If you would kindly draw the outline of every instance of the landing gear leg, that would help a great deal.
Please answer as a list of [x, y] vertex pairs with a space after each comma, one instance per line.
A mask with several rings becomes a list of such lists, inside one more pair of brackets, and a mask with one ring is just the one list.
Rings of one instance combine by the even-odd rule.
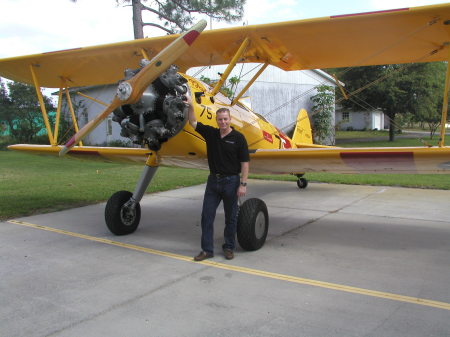
[[[151, 154], [146, 164], [133, 194], [128, 191], [118, 191], [111, 196], [108, 201], [105, 208], [105, 221], [108, 228], [114, 235], [124, 235], [133, 233], [139, 225], [141, 212], [139, 203], [158, 168], [157, 159], [152, 158]], [[156, 158], [156, 153], [152, 155]]]
[[303, 178], [303, 175], [305, 174], [296, 174], [297, 178], [298, 176], [297, 184], [298, 188], [303, 189], [304, 189], [308, 186], [308, 182], [306, 178]]

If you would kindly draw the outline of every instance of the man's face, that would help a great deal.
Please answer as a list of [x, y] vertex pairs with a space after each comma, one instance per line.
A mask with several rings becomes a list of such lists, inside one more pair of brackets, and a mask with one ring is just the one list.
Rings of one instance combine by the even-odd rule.
[[229, 112], [220, 112], [216, 114], [216, 121], [219, 128], [219, 129], [223, 130], [227, 130], [230, 126], [231, 122], [231, 119], [228, 113]]

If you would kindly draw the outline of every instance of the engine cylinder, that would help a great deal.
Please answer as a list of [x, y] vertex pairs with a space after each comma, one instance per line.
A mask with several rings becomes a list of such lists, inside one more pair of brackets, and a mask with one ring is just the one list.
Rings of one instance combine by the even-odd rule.
[[[113, 120], [121, 125], [121, 136], [129, 138], [133, 143], [148, 146], [150, 150], [157, 151], [161, 148], [162, 144], [182, 130], [187, 121], [187, 108], [183, 100], [183, 96], [188, 90], [186, 83], [188, 81], [177, 72], [177, 67], [172, 65], [151, 84], [144, 92], [138, 102], [130, 105], [124, 105], [114, 111], [114, 115]], [[136, 73], [140, 70], [127, 70], [129, 72]]]

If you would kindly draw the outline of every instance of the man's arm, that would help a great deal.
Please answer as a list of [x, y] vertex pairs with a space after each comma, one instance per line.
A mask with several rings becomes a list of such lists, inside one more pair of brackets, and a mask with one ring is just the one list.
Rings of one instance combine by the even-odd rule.
[[188, 107], [188, 115], [189, 123], [194, 129], [195, 131], [197, 124], [197, 122], [196, 118], [192, 101], [192, 100], [189, 94], [185, 97], [187, 98], [187, 103], [186, 103]]
[[249, 162], [241, 162], [241, 182], [237, 191], [238, 197], [242, 197], [245, 196], [246, 192], [246, 187], [248, 178], [249, 168]]

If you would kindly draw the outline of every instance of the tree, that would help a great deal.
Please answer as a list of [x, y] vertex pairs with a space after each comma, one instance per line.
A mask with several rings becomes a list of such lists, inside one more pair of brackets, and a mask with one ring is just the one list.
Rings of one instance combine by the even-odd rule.
[[[11, 137], [18, 142], [30, 143], [44, 128], [44, 124], [39, 104], [36, 98], [35, 88], [29, 85], [17, 82], [12, 82], [8, 83], [8, 94], [2, 81], [0, 92], [0, 119], [1, 123], [8, 126]], [[47, 111], [55, 109], [49, 97], [43, 96], [44, 101]]]
[[[188, 29], [194, 23], [194, 19], [193, 15], [198, 14], [206, 15], [215, 20], [229, 22], [235, 22], [239, 20], [243, 17], [245, 0], [153, 0], [149, 1], [145, 0], [116, 0], [117, 4], [131, 3], [133, 11], [133, 18], [134, 36], [136, 40], [144, 37], [143, 26], [152, 26], [163, 30], [169, 34], [179, 33]], [[143, 22], [142, 15], [143, 11], [152, 13], [157, 21], [163, 21], [162, 25], [154, 22]], [[148, 1], [151, 5], [146, 5]]]
[[443, 62], [434, 62], [432, 63], [425, 63], [413, 65], [411, 70], [417, 73], [411, 89], [414, 93], [412, 105], [412, 115], [415, 122], [427, 124], [430, 132], [430, 139], [432, 139], [441, 122], [441, 118], [443, 98], [445, 83], [445, 78], [446, 64]]
[[[375, 109], [380, 109], [390, 118], [389, 140], [394, 142], [396, 130], [400, 129], [396, 116], [401, 115], [412, 114], [417, 121], [427, 115], [431, 124], [438, 112], [439, 98], [442, 98], [444, 69], [445, 65], [441, 63], [418, 63], [403, 65], [391, 65], [360, 67], [349, 69], [336, 69], [339, 79], [344, 82], [348, 93], [359, 92], [353, 97], [341, 103], [346, 109], [361, 110], [361, 105]], [[360, 90], [366, 86], [365, 90]]]
[[[224, 83], [220, 89], [220, 92], [231, 100], [233, 100], [234, 95], [238, 84], [239, 84], [240, 80], [237, 76], [234, 76], [228, 79], [228, 83], [224, 81]], [[213, 87], [218, 83], [219, 79], [211, 79], [205, 76], [201, 75], [200, 80], [209, 85]]]
[[8, 128], [6, 120], [4, 120], [3, 116], [5, 116], [7, 112], [10, 108], [11, 102], [10, 104], [10, 99], [9, 99], [5, 84], [0, 77], [0, 135], [1, 135], [6, 132], [7, 128]]
[[334, 88], [330, 86], [324, 85], [320, 85], [316, 87], [317, 94], [311, 97], [314, 104], [312, 108], [312, 116], [314, 136], [316, 142], [322, 144], [327, 143], [331, 143], [329, 139], [332, 134], [333, 126], [332, 126], [334, 107], [335, 102], [334, 99]]

